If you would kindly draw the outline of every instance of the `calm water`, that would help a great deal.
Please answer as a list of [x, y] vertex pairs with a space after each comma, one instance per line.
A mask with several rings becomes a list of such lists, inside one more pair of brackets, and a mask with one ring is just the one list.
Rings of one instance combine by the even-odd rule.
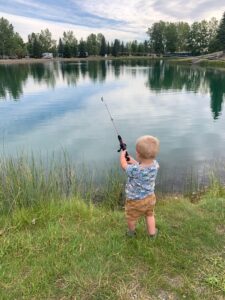
[[106, 169], [118, 163], [118, 144], [116, 136], [104, 106], [100, 100], [102, 95], [109, 107], [119, 130], [126, 143], [131, 154], [135, 153], [134, 142], [140, 135], [149, 134], [157, 136], [161, 142], [161, 150], [158, 159], [161, 166], [159, 184], [163, 190], [166, 180], [167, 190], [179, 190], [184, 183], [190, 171], [196, 173], [201, 183], [210, 166], [216, 165], [216, 169], [224, 179], [225, 159], [224, 149], [225, 145], [225, 119], [224, 115], [225, 75], [224, 71], [165, 64], [161, 62], [135, 61], [109, 62], [59, 63], [49, 62], [42, 64], [0, 66], [0, 127], [1, 151], [11, 155], [31, 151], [36, 155], [66, 150], [75, 162], [84, 162], [88, 165]]

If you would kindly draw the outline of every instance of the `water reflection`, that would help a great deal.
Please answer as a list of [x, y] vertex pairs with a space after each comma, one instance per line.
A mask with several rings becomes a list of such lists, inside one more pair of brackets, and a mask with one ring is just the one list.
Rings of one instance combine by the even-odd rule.
[[183, 90], [195, 92], [195, 93], [200, 92], [205, 93], [210, 92], [211, 100], [211, 110], [213, 114], [213, 118], [216, 119], [219, 117], [222, 111], [222, 106], [223, 100], [225, 93], [225, 72], [210, 69], [198, 68], [192, 68], [179, 65], [175, 66], [167, 64], [163, 64], [157, 61], [149, 71], [147, 85], [150, 89], [162, 92], [164, 89], [165, 91], [172, 90]]
[[16, 65], [10, 66], [4, 65], [0, 65], [0, 98], [7, 98], [8, 94], [10, 96], [9, 97], [15, 100], [17, 100], [23, 93], [23, 85], [26, 81], [28, 77], [29, 73], [29, 66], [27, 65]]
[[146, 85], [150, 90], [159, 93], [166, 91], [191, 91], [196, 93], [200, 92], [204, 94], [210, 93], [211, 102], [210, 106], [214, 119], [218, 119], [222, 111], [222, 107], [225, 91], [225, 72], [211, 69], [197, 68], [193, 68], [177, 65], [172, 65], [159, 61], [154, 62], [145, 60], [117, 60], [113, 61], [88, 62], [76, 63], [65, 63], [51, 62], [42, 64], [6, 65], [0, 65], [0, 98], [4, 99], [8, 98], [18, 100], [23, 94], [23, 88], [29, 77], [37, 84], [44, 83], [49, 87], [54, 88], [61, 80], [69, 86], [76, 86], [80, 78], [88, 79], [95, 83], [102, 83], [106, 80], [108, 76], [113, 76], [118, 79], [122, 74], [127, 73], [137, 77], [140, 72], [147, 77]]

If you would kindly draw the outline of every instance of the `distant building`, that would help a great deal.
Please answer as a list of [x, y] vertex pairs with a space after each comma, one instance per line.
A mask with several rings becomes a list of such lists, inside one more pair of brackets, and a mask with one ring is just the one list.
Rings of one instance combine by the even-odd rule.
[[42, 58], [47, 59], [52, 59], [53, 57], [53, 53], [51, 53], [45, 52], [47, 53], [42, 53]]

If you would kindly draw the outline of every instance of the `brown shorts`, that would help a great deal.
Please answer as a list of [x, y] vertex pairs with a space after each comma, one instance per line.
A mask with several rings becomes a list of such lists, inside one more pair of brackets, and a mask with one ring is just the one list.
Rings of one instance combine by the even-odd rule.
[[144, 216], [153, 216], [154, 214], [154, 209], [156, 201], [156, 199], [155, 194], [152, 194], [143, 199], [139, 200], [131, 200], [127, 199], [125, 205], [125, 214], [127, 221], [134, 221], [138, 220], [139, 217]]

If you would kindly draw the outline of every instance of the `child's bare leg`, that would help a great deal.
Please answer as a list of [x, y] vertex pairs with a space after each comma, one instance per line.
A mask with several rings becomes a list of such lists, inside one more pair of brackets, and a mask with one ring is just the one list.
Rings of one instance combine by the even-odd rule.
[[154, 235], [156, 232], [155, 222], [155, 218], [153, 214], [152, 216], [146, 216], [146, 220], [147, 230], [149, 234], [150, 235]]
[[127, 223], [129, 231], [135, 231], [136, 225], [136, 221], [127, 220]]

